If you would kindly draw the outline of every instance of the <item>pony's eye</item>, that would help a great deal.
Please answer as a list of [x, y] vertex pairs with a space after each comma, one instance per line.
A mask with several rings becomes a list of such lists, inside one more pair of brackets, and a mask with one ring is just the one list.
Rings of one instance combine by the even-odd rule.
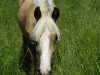
[[59, 13], [60, 15], [59, 10], [57, 7], [54, 7], [54, 10], [52, 14], [52, 18], [54, 19], [55, 22], [59, 17]]
[[37, 7], [34, 12], [34, 16], [36, 20], [39, 20], [41, 17], [41, 12], [39, 7]]

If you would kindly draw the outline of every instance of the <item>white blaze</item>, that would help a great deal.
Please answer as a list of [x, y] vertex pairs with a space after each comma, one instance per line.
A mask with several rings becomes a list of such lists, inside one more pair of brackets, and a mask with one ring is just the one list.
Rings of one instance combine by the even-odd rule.
[[50, 45], [50, 36], [49, 38], [50, 34], [50, 31], [49, 33], [48, 28], [46, 28], [41, 38], [40, 39], [40, 44], [41, 50], [40, 63], [40, 70], [42, 73], [46, 73], [51, 70], [51, 64], [50, 66], [51, 62], [51, 53], [49, 45]]

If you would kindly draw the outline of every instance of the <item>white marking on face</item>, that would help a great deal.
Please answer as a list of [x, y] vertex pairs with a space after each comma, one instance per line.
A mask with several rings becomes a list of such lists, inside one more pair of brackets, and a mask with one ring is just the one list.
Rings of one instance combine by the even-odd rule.
[[47, 74], [47, 72], [51, 70], [51, 64], [50, 66], [51, 62], [51, 51], [49, 46], [50, 44], [50, 33], [48, 29], [49, 28], [46, 28], [41, 38], [40, 39], [40, 46], [41, 50], [40, 61], [40, 70], [43, 74]]

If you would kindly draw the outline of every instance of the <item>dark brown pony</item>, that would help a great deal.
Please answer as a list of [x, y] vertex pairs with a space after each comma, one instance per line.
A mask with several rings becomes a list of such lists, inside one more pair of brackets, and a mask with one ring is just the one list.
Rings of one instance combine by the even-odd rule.
[[20, 63], [21, 63], [22, 67], [25, 71], [27, 74], [36, 75], [34, 74], [39, 75], [51, 75], [51, 61], [53, 54], [55, 51], [56, 45], [58, 40], [59, 42], [60, 38], [60, 33], [58, 28], [56, 22], [59, 17], [59, 11], [57, 7], [56, 8], [52, 0], [19, 0], [19, 7], [20, 7], [18, 15], [19, 21], [19, 26], [21, 30], [23, 37], [23, 48], [22, 52], [23, 52]]

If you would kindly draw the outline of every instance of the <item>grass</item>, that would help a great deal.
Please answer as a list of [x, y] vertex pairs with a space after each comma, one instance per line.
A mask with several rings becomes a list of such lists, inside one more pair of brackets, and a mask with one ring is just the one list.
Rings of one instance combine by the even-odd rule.
[[[58, 45], [55, 56], [53, 60], [53, 68], [52, 66], [53, 75], [100, 75], [100, 0], [59, 0], [55, 0], [55, 4], [56, 4], [60, 11], [59, 27], [62, 35], [62, 37], [61, 41]], [[0, 3], [0, 75], [25, 75], [25, 73], [20, 69], [19, 68], [19, 60], [22, 41], [22, 36], [20, 30], [18, 26], [17, 18], [18, 8], [18, 0], [2, 0]]]

